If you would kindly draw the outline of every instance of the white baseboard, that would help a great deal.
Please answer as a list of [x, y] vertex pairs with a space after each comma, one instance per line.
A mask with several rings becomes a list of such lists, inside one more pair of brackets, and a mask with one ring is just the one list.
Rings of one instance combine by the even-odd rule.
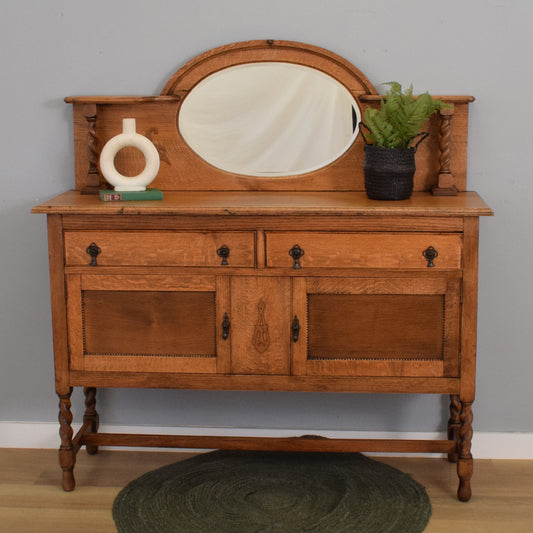
[[[129, 426], [117, 426], [101, 425], [101, 432], [126, 433], [217, 435], [222, 436], [239, 436], [289, 437], [310, 434], [333, 438], [393, 438], [416, 439], [438, 439], [447, 438], [444, 434], [436, 432], [431, 433], [413, 432], [378, 432], [370, 431], [358, 432], [354, 431], [301, 429], [297, 430], [269, 428], [167, 427]], [[533, 459], [533, 433], [512, 433], [474, 432], [472, 448], [474, 458], [497, 459]], [[59, 445], [58, 424], [52, 423], [0, 422], [0, 448], [49, 448], [56, 449]], [[416, 456], [425, 455], [435, 456], [435, 454], [391, 454]], [[142, 449], [140, 448], [121, 448], [113, 447], [112, 449]], [[75, 432], [79, 426], [73, 425]]]

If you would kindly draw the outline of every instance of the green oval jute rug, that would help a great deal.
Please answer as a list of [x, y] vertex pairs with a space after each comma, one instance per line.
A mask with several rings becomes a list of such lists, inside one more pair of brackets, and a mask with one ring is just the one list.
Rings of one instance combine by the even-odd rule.
[[118, 495], [113, 505], [113, 516], [119, 533], [199, 532], [220, 533], [276, 532], [373, 533], [415, 533], [424, 531], [431, 514], [431, 506], [424, 488], [409, 476], [389, 466], [370, 459], [360, 454], [216, 451], [181, 461], [148, 473], [127, 485]]

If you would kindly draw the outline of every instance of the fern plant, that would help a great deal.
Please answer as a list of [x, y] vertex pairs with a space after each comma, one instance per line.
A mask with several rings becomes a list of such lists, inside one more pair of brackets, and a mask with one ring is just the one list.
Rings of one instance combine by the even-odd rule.
[[398, 82], [390, 82], [385, 84], [390, 87], [386, 94], [386, 99], [381, 101], [380, 109], [367, 108], [364, 115], [365, 125], [371, 133], [366, 137], [373, 145], [386, 148], [409, 148], [412, 140], [419, 133], [422, 126], [434, 113], [450, 105], [434, 98], [427, 92], [414, 97], [412, 85], [404, 91]]

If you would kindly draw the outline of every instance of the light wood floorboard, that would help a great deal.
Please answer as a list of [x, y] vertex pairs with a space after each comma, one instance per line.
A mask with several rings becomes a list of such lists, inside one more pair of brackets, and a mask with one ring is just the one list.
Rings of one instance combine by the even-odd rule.
[[[192, 456], [177, 452], [100, 451], [97, 456], [89, 456], [82, 450], [79, 454], [75, 470], [77, 487], [74, 492], [64, 493], [60, 486], [60, 471], [57, 461], [57, 454], [54, 450], [0, 449], [0, 531], [12, 533], [49, 532], [72, 533], [104, 533], [116, 531], [111, 515], [111, 506], [120, 489], [130, 481], [153, 469]], [[443, 459], [433, 458], [387, 458], [378, 459], [410, 474], [427, 489], [434, 510], [426, 533], [533, 533], [533, 461], [477, 460], [472, 484], [473, 496], [469, 503], [460, 503], [455, 496], [457, 481], [455, 466]]]

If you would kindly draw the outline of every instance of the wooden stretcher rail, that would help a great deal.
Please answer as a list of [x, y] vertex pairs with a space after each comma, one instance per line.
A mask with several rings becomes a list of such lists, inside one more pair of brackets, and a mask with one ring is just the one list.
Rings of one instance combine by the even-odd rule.
[[456, 447], [455, 441], [449, 440], [372, 439], [334, 439], [312, 436], [280, 438], [250, 437], [201, 436], [193, 435], [149, 435], [110, 433], [88, 433], [82, 436], [82, 442], [90, 445], [179, 448], [224, 449], [238, 450], [320, 452], [365, 452], [370, 450], [376, 452], [419, 453], [452, 453]]

